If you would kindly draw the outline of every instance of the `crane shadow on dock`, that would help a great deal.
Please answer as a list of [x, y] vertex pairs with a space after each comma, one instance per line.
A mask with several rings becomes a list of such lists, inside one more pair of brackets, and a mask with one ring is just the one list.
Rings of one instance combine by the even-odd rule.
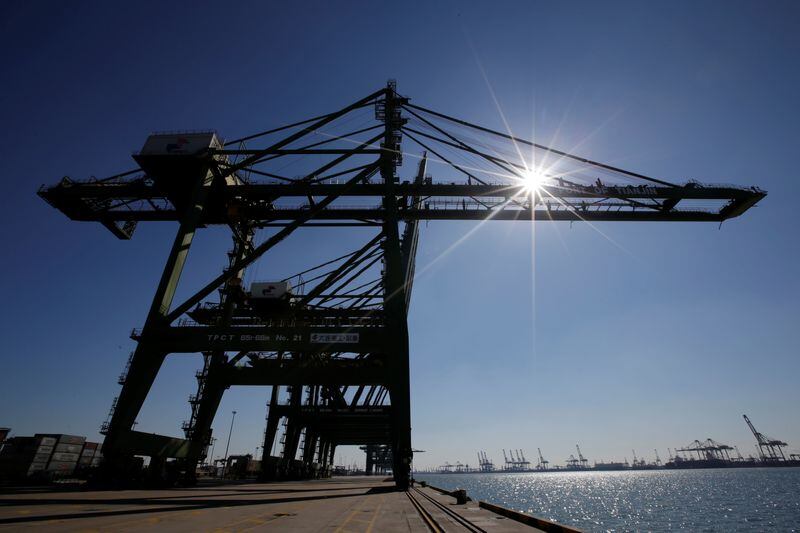
[[127, 516], [194, 511], [222, 508], [242, 508], [254, 506], [272, 506], [351, 498], [359, 498], [398, 491], [393, 484], [375, 484], [384, 482], [374, 479], [366, 482], [350, 483], [343, 487], [334, 481], [315, 482], [313, 487], [297, 487], [308, 483], [287, 483], [253, 484], [250, 489], [241, 484], [230, 485], [231, 491], [221, 490], [225, 486], [187, 488], [183, 489], [120, 491], [118, 498], [113, 491], [31, 492], [24, 494], [0, 494], [0, 525], [122, 516]]

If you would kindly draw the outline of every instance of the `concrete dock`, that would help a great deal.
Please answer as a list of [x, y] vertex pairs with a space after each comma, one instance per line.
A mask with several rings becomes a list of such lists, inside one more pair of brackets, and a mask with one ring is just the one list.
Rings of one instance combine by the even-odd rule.
[[428, 488], [419, 488], [404, 492], [396, 491], [392, 482], [376, 477], [352, 477], [298, 482], [203, 485], [190, 488], [159, 490], [57, 491], [50, 489], [23, 489], [0, 491], [0, 531], [15, 531], [33, 528], [55, 531], [136, 531], [157, 529], [167, 531], [218, 531], [374, 532], [487, 531], [498, 533], [539, 530], [478, 507], [477, 502], [456, 506], [455, 499]]

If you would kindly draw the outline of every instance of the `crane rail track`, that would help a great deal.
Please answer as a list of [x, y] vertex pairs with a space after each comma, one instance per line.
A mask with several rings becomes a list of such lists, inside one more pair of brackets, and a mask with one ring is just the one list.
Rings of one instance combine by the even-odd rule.
[[[426, 522], [431, 530], [435, 532], [446, 531], [435, 520], [429, 511], [426, 510], [422, 504], [412, 493], [418, 494], [424, 498], [435, 507], [443, 512], [457, 523], [464, 527], [468, 531], [475, 533], [485, 533], [485, 530], [479, 527], [427, 494], [416, 488], [412, 488], [407, 493], [412, 503]], [[430, 526], [432, 522], [434, 527]]]
[[432, 533], [443, 533], [444, 531], [429, 512], [424, 508], [417, 498], [413, 496], [411, 491], [407, 491], [406, 494], [413, 505], [425, 523]]

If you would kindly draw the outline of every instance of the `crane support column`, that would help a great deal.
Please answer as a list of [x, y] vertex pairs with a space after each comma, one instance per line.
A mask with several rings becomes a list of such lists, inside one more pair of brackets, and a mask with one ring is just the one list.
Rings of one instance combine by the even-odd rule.
[[[168, 353], [159, 347], [158, 332], [169, 323], [167, 319], [177, 286], [197, 228], [201, 220], [209, 189], [214, 178], [212, 171], [208, 169], [198, 181], [192, 196], [192, 200], [181, 221], [143, 328], [120, 394], [114, 406], [108, 426], [103, 428], [106, 435], [103, 445], [104, 465], [104, 477], [113, 483], [119, 475], [124, 476], [131, 466], [128, 462], [138, 450], [127, 449], [126, 442], [146, 398]], [[153, 469], [157, 468], [159, 461], [151, 461]]]
[[[229, 385], [221, 377], [229, 363], [224, 350], [213, 350], [206, 355], [209, 359], [204, 367], [204, 373], [199, 377], [198, 392], [194, 398], [192, 418], [186, 428], [186, 437], [190, 442], [188, 454], [184, 461], [184, 480], [191, 484], [196, 483], [196, 467], [211, 439], [211, 426], [225, 391]], [[237, 271], [225, 284], [221, 292], [221, 315], [217, 324], [222, 327], [230, 326], [244, 273], [243, 269]], [[249, 227], [244, 227], [234, 232], [234, 248], [229, 254], [229, 267], [241, 261], [252, 249], [253, 230]]]
[[409, 349], [406, 304], [406, 292], [398, 226], [400, 220], [395, 190], [396, 168], [400, 160], [400, 129], [403, 123], [401, 112], [402, 99], [396, 94], [394, 84], [390, 82], [386, 90], [384, 117], [385, 133], [382, 148], [380, 167], [384, 188], [383, 207], [386, 214], [383, 225], [384, 238], [384, 307], [387, 319], [387, 330], [386, 349], [393, 382], [389, 387], [393, 412], [393, 439], [392, 448], [395, 480], [398, 487], [404, 489], [408, 488], [412, 456], [409, 366]]

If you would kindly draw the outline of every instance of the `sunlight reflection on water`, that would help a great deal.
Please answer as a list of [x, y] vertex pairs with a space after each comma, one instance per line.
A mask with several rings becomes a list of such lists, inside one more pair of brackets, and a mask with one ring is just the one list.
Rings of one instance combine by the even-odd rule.
[[563, 472], [508, 474], [416, 474], [416, 478], [443, 488], [464, 488], [473, 499], [483, 500], [590, 531], [667, 531], [679, 529], [691, 531], [800, 531], [800, 468], [755, 468], [751, 469], [609, 472]]

